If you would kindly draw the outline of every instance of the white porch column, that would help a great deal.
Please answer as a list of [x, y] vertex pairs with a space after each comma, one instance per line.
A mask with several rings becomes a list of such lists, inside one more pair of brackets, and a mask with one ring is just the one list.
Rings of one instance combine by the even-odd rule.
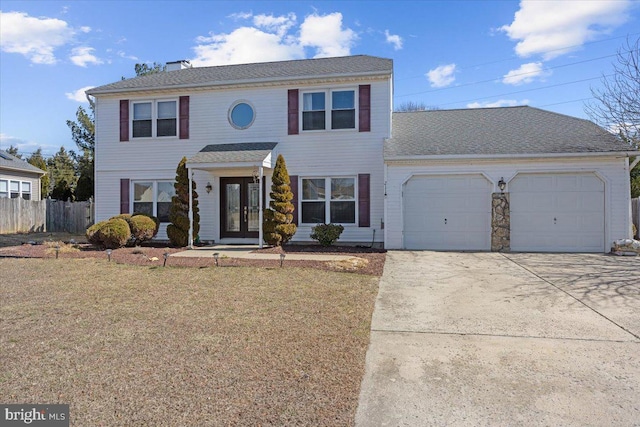
[[189, 189], [189, 239], [188, 241], [190, 250], [193, 249], [193, 195], [192, 190], [193, 186], [192, 182], [193, 178], [193, 171], [188, 167]]
[[259, 169], [259, 248], [263, 248], [263, 190], [263, 184], [264, 186], [263, 178], [264, 180], [263, 173], [263, 167], [261, 164], [258, 169]]

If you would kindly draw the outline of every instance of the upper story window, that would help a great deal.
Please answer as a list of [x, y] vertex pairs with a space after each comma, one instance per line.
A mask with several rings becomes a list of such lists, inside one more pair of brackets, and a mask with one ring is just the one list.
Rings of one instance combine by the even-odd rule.
[[255, 113], [253, 108], [248, 102], [244, 101], [238, 101], [232, 105], [229, 111], [229, 121], [231, 125], [235, 128], [240, 130], [249, 128], [253, 123], [255, 119]]
[[167, 101], [155, 101], [133, 102], [132, 129], [132, 138], [139, 138], [177, 136], [177, 101], [173, 100]]
[[[303, 93], [302, 104], [302, 131], [315, 130], [336, 129], [356, 129], [356, 115], [355, 90], [334, 90], [332, 91], [323, 91]], [[327, 115], [328, 110], [331, 114]]]
[[332, 91], [332, 102], [331, 121], [332, 129], [355, 129], [355, 91], [351, 90], [346, 91]]
[[311, 93], [303, 93], [303, 108], [302, 110], [303, 130], [324, 130], [325, 128], [326, 115], [325, 106], [325, 92], [315, 92]]

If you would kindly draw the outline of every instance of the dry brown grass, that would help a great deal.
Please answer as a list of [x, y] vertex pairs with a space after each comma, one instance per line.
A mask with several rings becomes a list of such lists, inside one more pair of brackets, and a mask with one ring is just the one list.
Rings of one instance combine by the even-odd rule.
[[298, 268], [276, 269], [241, 267], [217, 268], [171, 268], [125, 265], [93, 259], [0, 259], [0, 400], [4, 403], [70, 403], [72, 426], [190, 425], [352, 425], [368, 343], [370, 322], [378, 280], [370, 276]]

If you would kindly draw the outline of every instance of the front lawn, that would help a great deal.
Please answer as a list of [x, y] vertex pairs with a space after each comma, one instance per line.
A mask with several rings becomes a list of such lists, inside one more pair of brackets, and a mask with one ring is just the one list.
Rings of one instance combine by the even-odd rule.
[[297, 268], [274, 269], [246, 267], [172, 268], [132, 266], [94, 259], [0, 259], [0, 403], [69, 403], [72, 425], [159, 425], [353, 425], [369, 335], [370, 321], [379, 279], [370, 276]]

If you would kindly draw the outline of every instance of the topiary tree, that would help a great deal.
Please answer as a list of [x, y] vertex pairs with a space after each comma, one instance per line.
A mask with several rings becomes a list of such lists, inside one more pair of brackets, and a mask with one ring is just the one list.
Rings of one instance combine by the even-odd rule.
[[293, 219], [294, 205], [290, 202], [293, 198], [293, 193], [291, 192], [290, 181], [284, 157], [280, 154], [277, 159], [273, 172], [269, 208], [265, 209], [263, 228], [264, 233], [263, 238], [266, 243], [273, 246], [280, 246], [287, 243], [293, 236], [297, 229], [296, 225], [292, 223]]
[[[172, 197], [172, 204], [170, 210], [169, 219], [171, 223], [167, 227], [167, 234], [173, 246], [183, 247], [187, 246], [189, 237], [189, 183], [188, 170], [186, 166], [187, 157], [183, 157], [176, 170], [176, 181], [174, 184], [176, 195]], [[193, 237], [197, 238], [199, 231], [199, 219], [198, 196], [196, 190], [196, 185], [193, 181], [192, 193], [193, 205], [192, 209], [193, 213]]]

